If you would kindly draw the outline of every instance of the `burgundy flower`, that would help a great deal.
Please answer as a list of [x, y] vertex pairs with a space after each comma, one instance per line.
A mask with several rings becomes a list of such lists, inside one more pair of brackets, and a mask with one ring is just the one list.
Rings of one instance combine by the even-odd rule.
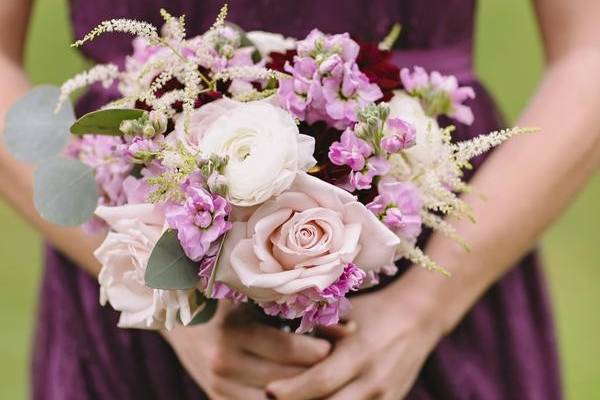
[[269, 55], [271, 62], [267, 63], [266, 67], [280, 72], [285, 72], [284, 68], [286, 63], [289, 62], [290, 64], [293, 63], [294, 56], [297, 54], [296, 50], [289, 50], [284, 53], [272, 52]]
[[390, 61], [392, 53], [389, 51], [380, 50], [375, 44], [369, 43], [360, 43], [360, 49], [357, 60], [357, 63], [361, 71], [368, 77], [369, 81], [378, 85], [382, 91], [384, 96], [379, 101], [389, 101], [393, 95], [393, 91], [401, 87], [400, 73], [400, 69]]

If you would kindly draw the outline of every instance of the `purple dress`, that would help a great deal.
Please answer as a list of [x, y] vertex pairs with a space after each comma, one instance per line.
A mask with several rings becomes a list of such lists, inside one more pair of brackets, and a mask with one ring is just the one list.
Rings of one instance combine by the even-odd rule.
[[[200, 399], [205, 397], [179, 363], [173, 352], [156, 332], [120, 329], [116, 327], [117, 315], [111, 308], [99, 306], [97, 281], [52, 249], [47, 249], [46, 267], [42, 285], [32, 374], [34, 399]], [[541, 275], [538, 257], [532, 252], [487, 292], [452, 333], [441, 342], [429, 357], [408, 399], [494, 399], [549, 400], [562, 398], [555, 340], [547, 292]], [[368, 41], [378, 42], [396, 21], [403, 25], [403, 34], [396, 47], [395, 60], [404, 65], [419, 65], [457, 75], [463, 83], [475, 87], [477, 99], [471, 103], [477, 121], [470, 127], [460, 126], [456, 135], [461, 139], [499, 128], [502, 122], [492, 100], [473, 75], [471, 54], [475, 0], [237, 0], [230, 2], [230, 20], [249, 30], [267, 30], [301, 38], [314, 26], [332, 34], [349, 31], [353, 37]], [[202, 32], [213, 22], [222, 1], [189, 0], [71, 0], [72, 19], [76, 36], [80, 37], [102, 20], [121, 17], [141, 19], [160, 24], [159, 8], [165, 7], [174, 15], [186, 14], [190, 35]], [[119, 61], [131, 50], [129, 36], [112, 35], [110, 39], [100, 39], [83, 49], [86, 56], [97, 62]], [[78, 105], [79, 113], [98, 107], [108, 99], [107, 94], [97, 90], [87, 94]]]

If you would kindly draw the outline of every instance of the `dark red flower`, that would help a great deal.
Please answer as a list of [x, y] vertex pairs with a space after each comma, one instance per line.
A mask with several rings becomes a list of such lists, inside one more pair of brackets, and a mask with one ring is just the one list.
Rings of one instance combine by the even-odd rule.
[[381, 101], [389, 101], [393, 95], [393, 91], [401, 87], [401, 82], [399, 73], [400, 71], [399, 67], [392, 63], [390, 60], [392, 53], [388, 51], [381, 50], [375, 45], [371, 43], [360, 43], [360, 50], [358, 55], [357, 62], [360, 70], [368, 77], [369, 81], [378, 85], [382, 91], [384, 95]]
[[285, 72], [284, 69], [286, 62], [292, 63], [294, 57], [297, 53], [296, 50], [288, 50], [284, 53], [273, 52], [269, 54], [271, 61], [265, 66], [270, 69], [282, 72]]

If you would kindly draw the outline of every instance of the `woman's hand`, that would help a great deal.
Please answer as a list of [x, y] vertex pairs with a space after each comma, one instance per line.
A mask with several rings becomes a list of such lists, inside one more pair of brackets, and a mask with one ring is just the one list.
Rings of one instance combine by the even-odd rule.
[[416, 291], [392, 291], [388, 288], [379, 292], [354, 298], [351, 316], [347, 324], [322, 329], [322, 334], [333, 339], [334, 348], [331, 354], [324, 360], [297, 376], [276, 380], [267, 386], [267, 391], [271, 397], [280, 400], [304, 400], [318, 398], [341, 400], [383, 399], [388, 400], [398, 400], [403, 398], [411, 388], [425, 360], [440, 338], [441, 331], [431, 316], [429, 302], [415, 296]]
[[290, 378], [303, 372], [309, 367], [325, 358], [332, 347], [327, 340], [292, 334], [263, 324], [248, 309], [237, 307], [222, 301], [217, 314], [209, 323], [192, 327], [178, 327], [162, 334], [174, 349], [183, 366], [193, 378], [212, 399], [239, 399], [250, 400], [266, 398], [265, 387], [267, 383], [274, 380]]

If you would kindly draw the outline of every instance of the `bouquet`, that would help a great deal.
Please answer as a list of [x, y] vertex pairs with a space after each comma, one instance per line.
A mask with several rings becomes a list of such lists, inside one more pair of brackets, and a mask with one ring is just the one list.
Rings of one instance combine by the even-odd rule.
[[[459, 87], [456, 78], [413, 66], [398, 67], [389, 62], [390, 50], [400, 31], [396, 26], [379, 45], [355, 42], [347, 33], [330, 35], [315, 29], [301, 41], [266, 32], [247, 32], [226, 21], [226, 5], [206, 33], [187, 39], [184, 17], [175, 17], [161, 10], [165, 22], [161, 31], [148, 23], [120, 18], [104, 22], [73, 45], [78, 47], [109, 31], [134, 34], [133, 51], [122, 66], [110, 64], [96, 66], [66, 82], [61, 88], [44, 86], [33, 89], [7, 115], [5, 142], [15, 156], [35, 165], [35, 203], [41, 215], [53, 223], [84, 226], [89, 231], [109, 230], [105, 240], [95, 254], [103, 266], [99, 276], [100, 302], [120, 311], [120, 327], [159, 329], [205, 322], [214, 314], [219, 299], [256, 304], [266, 315], [298, 321], [297, 333], [310, 332], [315, 326], [335, 324], [350, 309], [349, 293], [378, 284], [380, 277], [397, 273], [395, 262], [402, 258], [445, 275], [446, 271], [427, 256], [415, 243], [424, 226], [463, 242], [443, 216], [470, 217], [469, 207], [458, 196], [469, 188], [461, 179], [469, 160], [516, 134], [530, 131], [522, 128], [499, 131], [458, 143], [451, 142], [453, 126], [439, 126], [438, 117], [445, 116], [467, 125], [475, 118], [465, 101], [475, 96], [471, 87]], [[112, 102], [75, 120], [70, 95], [89, 85], [100, 85], [116, 94]]]

